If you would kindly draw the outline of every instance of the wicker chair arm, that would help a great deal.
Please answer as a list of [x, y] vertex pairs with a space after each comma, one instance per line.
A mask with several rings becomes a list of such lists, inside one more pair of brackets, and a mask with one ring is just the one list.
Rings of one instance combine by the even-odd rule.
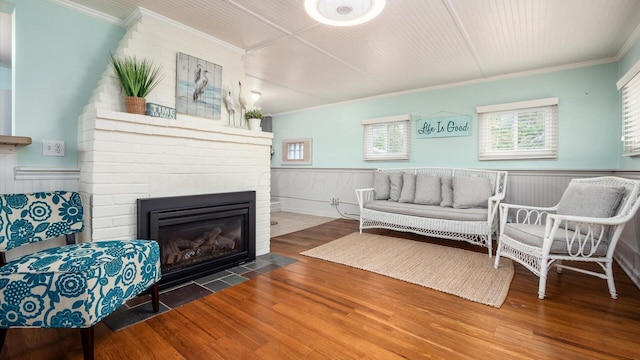
[[356, 194], [360, 210], [362, 211], [363, 207], [364, 204], [369, 201], [373, 200], [374, 193], [374, 188], [363, 188], [361, 189], [356, 189]]
[[496, 219], [496, 215], [498, 212], [500, 201], [504, 198], [504, 194], [498, 195], [500, 194], [495, 194], [497, 195], [491, 196], [488, 200], [488, 215], [487, 213], [489, 225], [490, 224], [492, 224], [494, 219]]
[[582, 223], [583, 224], [610, 225], [615, 226], [626, 222], [628, 220], [622, 216], [618, 216], [607, 218], [591, 217], [575, 216], [567, 215], [549, 214], [548, 216], [549, 220], [569, 222], [578, 224]]
[[508, 222], [510, 210], [515, 210], [515, 217], [510, 220], [515, 223], [534, 224], [543, 224], [550, 212], [556, 211], [556, 207], [542, 207], [521, 205], [502, 203], [500, 205], [500, 215], [501, 225]]
[[541, 211], [550, 212], [554, 211], [558, 208], [556, 207], [542, 207], [523, 205], [511, 204], [505, 203], [501, 203], [500, 206], [501, 208], [516, 209], [524, 209]]
[[[549, 214], [547, 219], [542, 247], [543, 254], [549, 254], [552, 244], [558, 241], [557, 238], [562, 238], [566, 243], [567, 255], [573, 258], [577, 257], [584, 258], [588, 258], [594, 255], [603, 242], [607, 242], [611, 244], [610, 253], [614, 250], [622, 229], [619, 225], [623, 224], [627, 221], [618, 221], [623, 217], [617, 217], [615, 221], [611, 220], [615, 218], [597, 218]], [[608, 230], [617, 227], [613, 234]], [[573, 269], [575, 268], [563, 265], [560, 266]]]

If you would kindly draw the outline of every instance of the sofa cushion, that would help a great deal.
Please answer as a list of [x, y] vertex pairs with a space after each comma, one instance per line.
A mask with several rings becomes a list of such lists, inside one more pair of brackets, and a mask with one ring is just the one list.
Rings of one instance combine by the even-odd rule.
[[425, 174], [418, 174], [416, 177], [416, 185], [414, 201], [412, 201], [416, 204], [431, 205], [440, 205], [442, 200], [441, 193], [441, 182], [440, 178], [436, 176], [432, 176]]
[[[545, 230], [545, 225], [517, 224], [510, 223], [505, 225], [503, 234], [508, 237], [519, 241], [524, 244], [540, 248], [542, 247]], [[550, 251], [553, 254], [569, 254], [569, 247], [565, 238], [572, 239], [576, 232], [568, 229], [559, 228], [556, 232]], [[598, 246], [594, 255], [601, 256], [606, 255], [608, 244], [603, 241]], [[574, 254], [578, 252], [579, 242], [574, 240], [571, 247], [571, 253]], [[584, 249], [585, 253], [591, 252], [591, 243], [587, 242]]]
[[400, 173], [392, 173], [390, 174], [389, 175], [390, 185], [389, 200], [395, 201], [399, 200], [402, 188], [402, 174]]
[[375, 200], [385, 200], [389, 199], [390, 189], [390, 184], [389, 175], [383, 172], [379, 171], [373, 171], [373, 181], [375, 196]]
[[409, 173], [402, 173], [402, 188], [400, 196], [398, 201], [402, 203], [410, 203], [414, 201], [415, 194], [416, 188], [416, 175]]
[[462, 209], [469, 208], [488, 208], [488, 198], [491, 197], [491, 184], [489, 178], [479, 177], [459, 177], [457, 176], [452, 178], [453, 198], [453, 207]]
[[452, 177], [446, 176], [441, 177], [441, 196], [442, 200], [441, 201], [440, 206], [445, 207], [451, 207], [453, 204], [453, 194], [452, 181]]
[[363, 208], [379, 211], [414, 216], [429, 218], [462, 221], [487, 221], [487, 209], [473, 208], [475, 209], [457, 209], [438, 206], [407, 203], [400, 203], [387, 200], [374, 200], [365, 204]]

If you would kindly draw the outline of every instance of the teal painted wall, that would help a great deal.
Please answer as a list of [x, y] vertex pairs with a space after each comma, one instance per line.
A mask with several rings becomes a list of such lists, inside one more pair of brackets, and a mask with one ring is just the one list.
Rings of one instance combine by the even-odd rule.
[[11, 83], [11, 69], [6, 67], [0, 67], [0, 89], [10, 89], [12, 88]]
[[[640, 61], [640, 39], [638, 39], [619, 63], [619, 77], [621, 77], [633, 66]], [[635, 171], [640, 170], [640, 157], [637, 156], [632, 158], [628, 157], [622, 157], [620, 163], [620, 169], [623, 170]], [[622, 144], [620, 144], [620, 148], [622, 148]]]
[[[614, 83], [618, 80], [618, 63], [610, 63], [602, 65], [436, 90], [364, 100], [273, 116], [274, 147], [276, 152], [272, 161], [272, 166], [280, 166], [281, 139], [313, 138], [313, 167], [340, 167], [344, 168], [418, 166], [444, 166], [510, 169], [618, 169], [621, 151], [619, 146], [620, 132], [619, 96]], [[559, 154], [556, 160], [495, 161], [478, 161], [477, 123], [476, 106], [527, 100], [548, 97], [559, 97]], [[362, 160], [363, 134], [361, 120], [408, 113], [413, 117], [410, 161], [366, 162]], [[416, 139], [415, 134], [416, 119], [429, 116], [442, 111], [472, 115], [472, 136], [428, 139]]]
[[[101, 74], [106, 69], [108, 52], [116, 49], [118, 43], [125, 33], [125, 29], [42, 0], [13, 0], [15, 7], [15, 32], [16, 50], [14, 67], [16, 83], [14, 87], [15, 95], [15, 135], [32, 137], [34, 144], [18, 148], [18, 166], [68, 167], [77, 167], [77, 126], [78, 118], [97, 84]], [[42, 139], [65, 140], [66, 157], [42, 157]]]

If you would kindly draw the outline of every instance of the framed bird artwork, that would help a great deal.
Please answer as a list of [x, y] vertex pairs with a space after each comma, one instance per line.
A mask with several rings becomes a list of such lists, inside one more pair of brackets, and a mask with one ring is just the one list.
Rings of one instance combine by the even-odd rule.
[[182, 53], [177, 53], [176, 112], [197, 116], [210, 118], [221, 121], [222, 95], [222, 66]]

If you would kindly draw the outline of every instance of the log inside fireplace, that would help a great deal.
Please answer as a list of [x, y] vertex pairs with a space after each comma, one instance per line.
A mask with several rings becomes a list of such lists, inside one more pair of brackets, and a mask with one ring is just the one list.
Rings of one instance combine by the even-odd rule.
[[162, 280], [159, 285], [161, 289], [170, 287], [242, 264], [255, 259], [255, 191], [238, 192], [156, 198], [138, 199], [138, 238], [155, 240], [159, 242], [161, 253]]

